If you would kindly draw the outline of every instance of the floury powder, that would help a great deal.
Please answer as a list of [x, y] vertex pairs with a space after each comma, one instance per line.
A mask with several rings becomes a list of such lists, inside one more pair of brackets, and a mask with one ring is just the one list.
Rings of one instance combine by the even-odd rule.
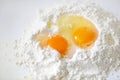
[[[25, 77], [25, 80], [74, 80], [106, 80], [108, 76], [111, 72], [120, 70], [120, 21], [115, 17], [109, 13], [108, 13], [95, 4], [86, 2], [82, 3], [78, 1], [78, 2], [61, 6], [56, 8], [51, 9], [51, 10], [40, 13], [40, 14], [34, 24], [26, 30], [24, 34], [21, 38], [21, 39], [16, 41], [15, 45], [17, 64], [24, 67], [30, 74], [28, 74], [30, 75]], [[55, 50], [49, 47], [42, 48], [40, 47], [38, 42], [33, 39], [35, 35], [36, 34], [41, 31], [46, 30], [47, 30], [47, 21], [51, 20], [54, 22], [59, 18], [57, 17], [63, 14], [69, 14], [83, 16], [87, 18], [96, 25], [97, 28], [99, 33], [98, 38], [92, 48], [88, 50], [84, 50], [79, 48], [77, 48], [72, 58], [70, 59], [65, 58], [63, 59], [60, 58], [60, 53]], [[53, 34], [57, 32], [59, 30], [54, 27], [51, 30], [51, 34]]]

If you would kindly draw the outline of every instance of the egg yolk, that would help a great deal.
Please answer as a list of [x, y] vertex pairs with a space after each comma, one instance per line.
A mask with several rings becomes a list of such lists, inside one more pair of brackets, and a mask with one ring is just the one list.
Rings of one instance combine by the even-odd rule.
[[73, 39], [76, 44], [80, 47], [83, 48], [87, 48], [93, 44], [97, 37], [97, 35], [96, 30], [90, 27], [82, 27], [78, 28], [78, 29], [74, 31], [73, 35]]
[[57, 36], [53, 36], [52, 38], [48, 39], [47, 44], [48, 45], [59, 52], [60, 52], [61, 55], [64, 56], [66, 51], [67, 51], [68, 45], [67, 41], [66, 40], [66, 39], [59, 35], [55, 35]]

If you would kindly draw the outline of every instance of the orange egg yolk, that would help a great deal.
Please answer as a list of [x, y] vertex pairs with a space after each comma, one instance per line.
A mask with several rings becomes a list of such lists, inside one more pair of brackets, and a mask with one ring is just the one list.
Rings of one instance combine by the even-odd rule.
[[66, 40], [66, 39], [59, 35], [55, 35], [57, 36], [53, 36], [52, 38], [48, 39], [47, 44], [48, 45], [59, 52], [60, 52], [61, 55], [64, 56], [66, 51], [67, 51], [68, 45], [67, 41]]
[[92, 45], [95, 41], [98, 35], [97, 36], [96, 30], [92, 29], [94, 28], [88, 27], [82, 27], [78, 28], [78, 29], [74, 31], [73, 35], [73, 39], [76, 44], [80, 47], [85, 49], [86, 48], [87, 48]]

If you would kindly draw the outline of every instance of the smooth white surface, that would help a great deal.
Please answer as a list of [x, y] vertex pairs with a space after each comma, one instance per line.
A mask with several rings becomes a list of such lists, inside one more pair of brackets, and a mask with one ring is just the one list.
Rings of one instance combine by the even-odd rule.
[[[17, 39], [21, 36], [24, 31], [25, 27], [29, 26], [35, 18], [36, 16], [37, 11], [40, 9], [50, 8], [55, 6], [59, 4], [63, 4], [61, 3], [65, 1], [63, 0], [0, 0], [0, 39], [1, 41], [6, 40], [4, 41], [10, 40], [8, 41], [12, 40]], [[6, 50], [6, 48], [2, 46], [5, 46], [0, 44], [1, 48], [0, 46], [0, 80], [18, 80], [17, 78], [21, 77], [25, 72], [23, 71], [19, 68], [13, 63], [9, 63], [7, 59], [10, 57], [11, 57], [11, 53], [13, 53], [12, 49], [10, 48]], [[95, 2], [108, 11], [112, 13], [117, 17], [120, 19], [120, 0], [94, 0]], [[110, 80], [115, 78], [110, 75]], [[9, 50], [9, 54], [8, 52]], [[118, 72], [117, 74], [119, 74]]]

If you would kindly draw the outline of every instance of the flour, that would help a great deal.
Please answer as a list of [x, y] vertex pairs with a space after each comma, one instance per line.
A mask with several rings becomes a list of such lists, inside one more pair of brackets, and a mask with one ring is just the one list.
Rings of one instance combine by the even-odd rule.
[[[31, 80], [106, 80], [107, 77], [112, 71], [116, 71], [120, 70], [120, 25], [120, 21], [112, 15], [108, 13], [96, 5], [92, 3], [82, 3], [78, 1], [77, 3], [69, 4], [58, 7], [51, 10], [40, 13], [34, 24], [26, 30], [24, 34], [21, 39], [16, 41], [16, 50], [17, 64], [24, 67], [30, 74], [29, 76], [25, 77], [25, 79], [29, 78]], [[40, 47], [38, 42], [34, 40], [34, 35], [38, 33], [44, 31], [42, 32], [47, 31], [47, 21], [51, 20], [51, 21], [55, 22], [59, 16], [63, 14], [76, 15], [84, 16], [95, 24], [98, 30], [99, 34], [98, 38], [95, 43], [95, 44], [91, 49], [87, 50], [85, 50], [78, 48], [72, 58], [70, 59], [65, 58], [63, 59], [60, 58], [60, 54], [55, 50], [54, 50], [49, 47], [42, 48]], [[50, 31], [50, 35], [51, 35], [58, 32], [58, 29], [53, 25], [51, 30]]]

